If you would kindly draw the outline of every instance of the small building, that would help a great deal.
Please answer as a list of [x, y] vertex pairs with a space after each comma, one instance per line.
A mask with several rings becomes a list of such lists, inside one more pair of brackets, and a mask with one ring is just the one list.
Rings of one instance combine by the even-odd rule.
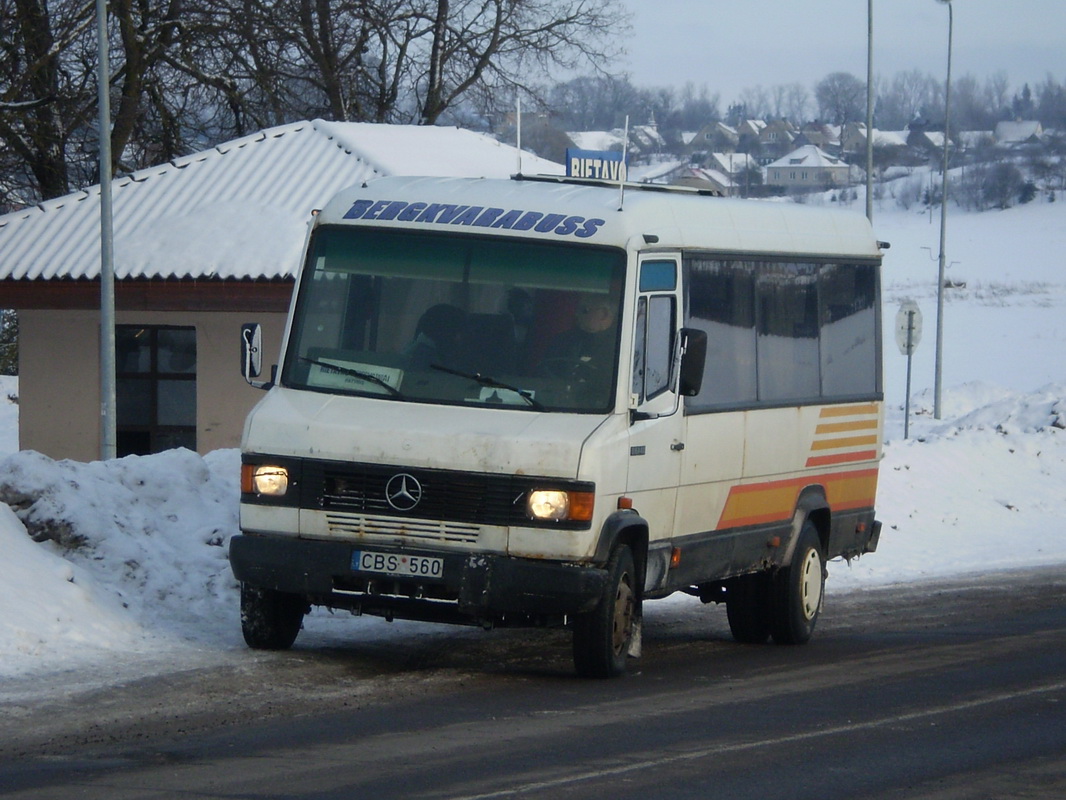
[[739, 141], [739, 136], [736, 129], [721, 122], [714, 122], [703, 126], [697, 131], [685, 135], [684, 154], [693, 154], [715, 152], [721, 152], [728, 153], [735, 152]]
[[996, 124], [994, 136], [997, 145], [1007, 147], [1014, 147], [1029, 144], [1041, 144], [1044, 137], [1044, 129], [1039, 121], [1015, 120], [1011, 121], [1002, 121]]
[[858, 179], [858, 169], [835, 157], [829, 155], [814, 145], [804, 145], [766, 167], [766, 185], [781, 187], [787, 189], [802, 189], [815, 190], [847, 185]]
[[[314, 120], [272, 128], [113, 181], [118, 441], [119, 454], [143, 454], [181, 446], [201, 452], [238, 446], [245, 416], [262, 394], [240, 378], [238, 354], [241, 324], [252, 321], [263, 323], [265, 364], [278, 355], [294, 279], [312, 212], [342, 188], [385, 175], [505, 177], [521, 170], [516, 150], [488, 136], [456, 128], [339, 123]], [[100, 394], [100, 189], [96, 186], [0, 217], [0, 307], [19, 310], [20, 448], [36, 450], [56, 459], [94, 460], [101, 453]], [[562, 174], [562, 165], [523, 153], [521, 172]]]

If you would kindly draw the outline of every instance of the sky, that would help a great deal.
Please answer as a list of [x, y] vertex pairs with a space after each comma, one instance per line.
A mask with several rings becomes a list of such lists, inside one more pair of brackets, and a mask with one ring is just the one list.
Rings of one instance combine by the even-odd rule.
[[[699, 0], [622, 0], [633, 15], [633, 31], [627, 42], [628, 60], [622, 63], [636, 86], [672, 86], [679, 89], [691, 80], [696, 88], [706, 85], [710, 96], [720, 92], [722, 110], [747, 87], [802, 83], [813, 92], [813, 86], [830, 72], [845, 71], [865, 80], [867, 69], [867, 2], [863, 0], [743, 0], [728, 2], [706, 2]], [[969, 73], [981, 81], [1003, 69], [1015, 91], [1026, 82], [1039, 83], [1050, 73], [1061, 83], [1066, 81], [1066, 2], [1059, 0], [954, 0], [953, 78]], [[898, 72], [916, 69], [940, 78], [947, 72], [948, 7], [937, 0], [874, 0], [874, 74], [889, 79]]]

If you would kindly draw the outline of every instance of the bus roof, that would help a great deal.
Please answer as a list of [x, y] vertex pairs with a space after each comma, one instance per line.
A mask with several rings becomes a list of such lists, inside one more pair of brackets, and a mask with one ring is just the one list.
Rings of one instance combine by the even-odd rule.
[[741, 254], [748, 253], [846, 257], [879, 259], [882, 254], [867, 218], [855, 212], [815, 208], [788, 202], [728, 199], [628, 184], [620, 207], [621, 193], [617, 185], [593, 185], [556, 179], [532, 179], [519, 176], [510, 180], [424, 177], [384, 177], [339, 192], [319, 215], [316, 224], [366, 225], [434, 231], [452, 230], [494, 236], [519, 236], [554, 241], [644, 249], [681, 248]]

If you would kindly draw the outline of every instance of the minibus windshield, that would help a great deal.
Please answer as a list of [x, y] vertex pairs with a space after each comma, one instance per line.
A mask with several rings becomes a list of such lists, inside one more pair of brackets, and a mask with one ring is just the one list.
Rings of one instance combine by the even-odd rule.
[[603, 412], [612, 408], [617, 375], [625, 253], [621, 249], [535, 241], [322, 225], [313, 236], [298, 298], [280, 383], [288, 387], [332, 393], [371, 396], [388, 400], [546, 411]]

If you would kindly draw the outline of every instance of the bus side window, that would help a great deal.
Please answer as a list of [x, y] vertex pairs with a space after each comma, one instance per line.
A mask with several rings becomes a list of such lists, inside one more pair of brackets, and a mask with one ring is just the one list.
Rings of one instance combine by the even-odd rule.
[[652, 399], [670, 388], [672, 376], [671, 371], [674, 349], [674, 340], [676, 328], [675, 298], [669, 295], [651, 296], [649, 300], [645, 379], [645, 398]]
[[654, 398], [670, 388], [672, 377], [671, 371], [676, 331], [676, 317], [675, 298], [671, 295], [655, 295], [648, 297], [643, 296], [638, 299], [635, 323], [634, 361], [632, 394], [636, 396], [638, 404]]

